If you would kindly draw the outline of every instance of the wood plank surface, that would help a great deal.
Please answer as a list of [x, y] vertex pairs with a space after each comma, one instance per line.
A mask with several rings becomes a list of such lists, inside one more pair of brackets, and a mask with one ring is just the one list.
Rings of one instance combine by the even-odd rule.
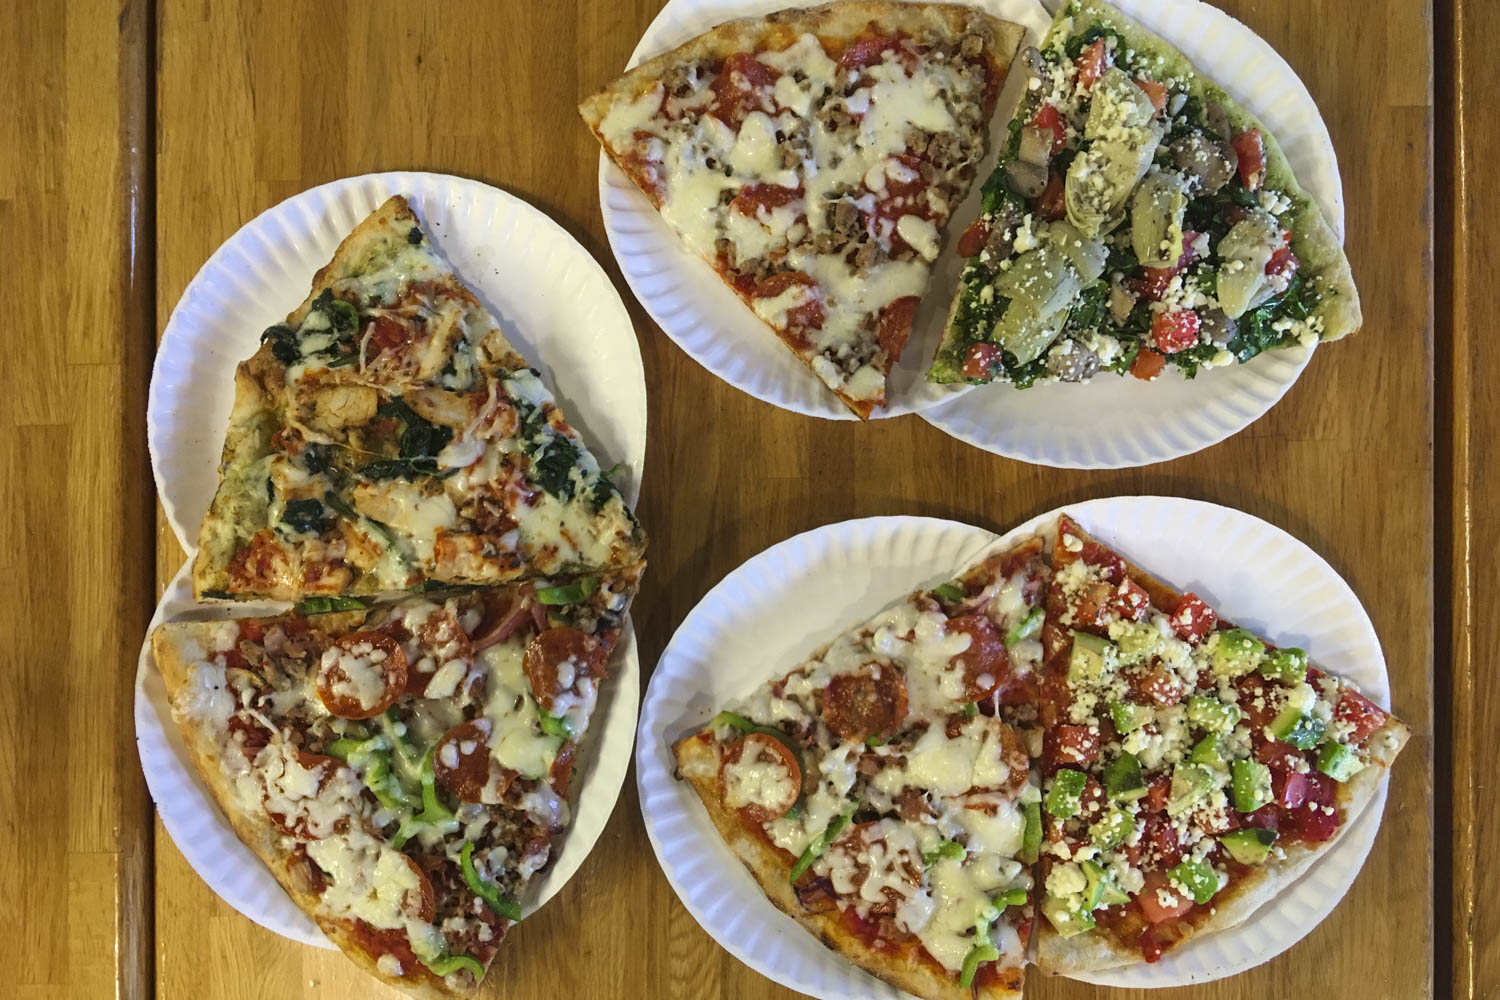
[[[1323, 110], [1343, 166], [1349, 251], [1365, 302], [1366, 328], [1355, 340], [1325, 348], [1273, 412], [1227, 443], [1168, 465], [1114, 472], [1070, 472], [1030, 467], [969, 448], [912, 417], [863, 424], [821, 422], [776, 410], [719, 382], [686, 357], [648, 320], [619, 279], [598, 218], [595, 144], [573, 111], [577, 100], [618, 73], [659, 4], [653, 0], [552, 4], [476, 0], [425, 5], [381, 0], [299, 4], [283, 0], [160, 0], [157, 24], [157, 306], [162, 322], [198, 266], [240, 225], [283, 198], [334, 177], [408, 167], [463, 174], [503, 187], [548, 211], [604, 263], [631, 309], [641, 340], [652, 413], [641, 517], [653, 539], [652, 567], [634, 614], [648, 668], [689, 609], [726, 571], [787, 535], [842, 518], [903, 512], [957, 518], [1001, 530], [1057, 504], [1122, 493], [1174, 493], [1236, 506], [1283, 526], [1325, 556], [1365, 601], [1388, 658], [1396, 710], [1417, 732], [1395, 772], [1382, 830], [1364, 870], [1341, 906], [1299, 945], [1253, 972], [1192, 990], [1154, 992], [1153, 998], [1415, 998], [1433, 995], [1432, 655], [1434, 630], [1431, 10], [1425, 3], [1240, 0], [1223, 4], [1288, 58]], [[483, 996], [776, 997], [791, 995], [735, 961], [706, 935], [678, 903], [650, 853], [631, 780], [600, 843], [568, 888], [506, 941]], [[256, 926], [215, 898], [158, 828], [155, 862], [156, 993], [163, 998], [390, 996], [338, 955], [300, 947]], [[1035, 977], [1030, 997], [1141, 996]], [[160, 518], [157, 533], [159, 585], [176, 572], [183, 555]], [[1102, 414], [1101, 433], [1130, 433]], [[43, 521], [59, 514], [32, 501]]]
[[10, 243], [5, 281], [6, 359], [0, 366], [0, 568], [9, 592], [0, 616], [0, 875], [0, 964], [6, 971], [5, 995], [33, 1000], [144, 995], [151, 981], [150, 811], [134, 749], [131, 709], [138, 643], [154, 602], [150, 530], [153, 493], [144, 445], [144, 415], [153, 328], [149, 142], [149, 24], [146, 6], [74, 1], [0, 5], [0, 88], [7, 96], [0, 118], [0, 224]]
[[1450, 721], [1450, 739], [1438, 745], [1437, 769], [1453, 776], [1436, 801], [1439, 815], [1451, 815], [1451, 836], [1446, 844], [1451, 880], [1440, 879], [1437, 892], [1438, 938], [1438, 958], [1453, 997], [1488, 1000], [1500, 994], [1500, 904], [1496, 898], [1496, 872], [1500, 862], [1500, 798], [1496, 793], [1494, 732], [1500, 724], [1500, 679], [1493, 650], [1500, 637], [1492, 609], [1500, 598], [1500, 584], [1493, 571], [1494, 554], [1500, 550], [1500, 474], [1495, 461], [1500, 421], [1500, 396], [1493, 378], [1500, 369], [1500, 353], [1489, 330], [1494, 282], [1500, 271], [1500, 244], [1489, 199], [1500, 161], [1500, 127], [1477, 85], [1488, 73], [1487, 41], [1500, 31], [1500, 5], [1457, 0], [1445, 6], [1438, 30], [1440, 64], [1450, 66], [1438, 95], [1445, 108], [1439, 149], [1441, 185], [1437, 216], [1446, 228], [1439, 249], [1439, 267], [1452, 278], [1439, 284], [1439, 329], [1452, 330], [1451, 342], [1439, 341], [1439, 375], [1450, 388], [1451, 405], [1438, 410], [1439, 476], [1439, 607], [1448, 611], [1437, 623], [1442, 671], [1436, 686], [1438, 712]]

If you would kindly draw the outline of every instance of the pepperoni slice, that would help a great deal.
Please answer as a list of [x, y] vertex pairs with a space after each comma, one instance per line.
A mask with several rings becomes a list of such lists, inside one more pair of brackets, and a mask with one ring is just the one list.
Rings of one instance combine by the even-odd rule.
[[789, 748], [771, 735], [752, 732], [727, 747], [721, 755], [718, 777], [721, 796], [730, 808], [736, 808], [748, 822], [759, 824], [769, 822], [785, 814], [796, 802], [801, 790], [802, 776], [800, 765]]
[[560, 748], [549, 769], [548, 776], [548, 783], [561, 798], [567, 798], [574, 765], [576, 752], [576, 742], [569, 741]]
[[[344, 764], [336, 758], [326, 755], [312, 753], [298, 749], [296, 755], [298, 764], [305, 770], [311, 771], [322, 770], [318, 773], [317, 786], [313, 796], [321, 792]], [[266, 813], [273, 825], [287, 835], [306, 841], [321, 839], [319, 835], [311, 831], [307, 825], [307, 817], [303, 815], [291, 818], [284, 814], [267, 809]], [[348, 821], [340, 820], [338, 825], [342, 826]]]
[[[864, 890], [867, 882], [875, 880], [883, 899], [869, 907], [870, 914], [893, 914], [899, 906], [921, 888], [923, 862], [915, 841], [902, 824], [892, 820], [875, 820], [853, 826], [829, 848], [829, 855], [844, 855], [848, 859], [831, 858], [831, 870], [847, 872], [846, 877], [856, 891]], [[839, 885], [840, 877], [834, 878], [834, 889], [846, 895], [850, 886]], [[883, 842], [884, 850], [872, 851], [872, 845]], [[870, 899], [860, 891], [861, 899]], [[906, 833], [904, 844], [901, 834]]]
[[963, 633], [970, 637], [970, 645], [952, 658], [952, 664], [963, 671], [968, 699], [977, 701], [989, 696], [1000, 686], [1010, 672], [1009, 658], [1003, 641], [993, 623], [981, 613], [949, 619], [946, 627], [950, 633]]
[[366, 719], [381, 714], [393, 704], [407, 688], [408, 662], [399, 642], [384, 632], [360, 631], [341, 637], [325, 650], [319, 660], [316, 685], [320, 699], [332, 714], [347, 719]]
[[402, 908], [425, 923], [431, 923], [435, 916], [435, 894], [433, 886], [428, 876], [413, 858], [403, 852], [402, 856], [417, 879], [417, 886], [415, 890], [409, 890], [403, 895]]
[[753, 54], [740, 52], [726, 57], [718, 77], [711, 86], [716, 96], [710, 111], [733, 130], [738, 131], [746, 116], [754, 111], [772, 112], [774, 103], [770, 93], [779, 73], [757, 60]]
[[544, 630], [530, 641], [524, 654], [523, 667], [537, 702], [550, 711], [556, 694], [573, 688], [578, 678], [603, 674], [603, 647], [595, 638], [571, 626], [559, 626]]
[[[464, 673], [473, 660], [474, 649], [454, 610], [446, 606], [433, 610], [418, 628], [415, 637], [421, 656], [410, 665], [405, 691], [413, 695], [445, 698], [454, 695], [457, 686], [428, 694], [429, 684], [445, 665], [457, 661], [462, 663]], [[462, 681], [461, 672], [455, 680]]]
[[786, 318], [782, 335], [789, 343], [805, 345], [809, 343], [805, 331], [820, 329], [825, 321], [825, 310], [817, 282], [806, 274], [795, 271], [783, 271], [769, 277], [755, 285], [751, 295], [756, 298], [774, 298], [786, 292], [794, 285], [800, 284], [809, 287], [806, 299], [799, 304], [788, 309], [785, 314]]
[[968, 792], [980, 792], [1012, 790], [1018, 792], [1028, 783], [1030, 757], [1026, 747], [1018, 733], [1009, 725], [999, 718], [982, 714], [971, 718], [960, 715], [948, 719], [945, 731], [950, 739], [957, 739], [966, 731], [972, 735], [981, 735], [980, 727], [986, 728], [983, 752], [991, 753], [1007, 766], [1008, 776], [1003, 786], [977, 786], [969, 788]]
[[489, 745], [490, 725], [489, 719], [481, 718], [460, 724], [447, 732], [434, 747], [432, 760], [435, 780], [462, 803], [499, 802], [518, 774], [502, 767], [491, 754]]
[[822, 705], [822, 718], [834, 732], [846, 739], [864, 741], [873, 736], [891, 736], [907, 714], [908, 698], [904, 677], [899, 667], [889, 663], [869, 662], [856, 671], [835, 676], [824, 691]]
[[803, 197], [804, 193], [800, 187], [796, 188], [770, 183], [752, 183], [742, 187], [731, 203], [731, 208], [748, 218], [757, 218], [761, 209], [765, 208], [768, 212], [791, 203]]

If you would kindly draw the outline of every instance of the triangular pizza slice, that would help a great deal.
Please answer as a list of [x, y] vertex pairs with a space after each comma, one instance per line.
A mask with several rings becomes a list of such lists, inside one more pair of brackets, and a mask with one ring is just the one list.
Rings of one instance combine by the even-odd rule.
[[1041, 748], [1036, 712], [1046, 565], [1040, 538], [992, 554], [949, 582], [914, 594], [842, 635], [790, 673], [769, 683], [674, 746], [679, 776], [690, 783], [724, 841], [757, 880], [769, 900], [854, 964], [902, 989], [925, 998], [1020, 997], [1033, 915], [1032, 871], [1041, 837], [1040, 792], [1030, 772], [1030, 757]]
[[218, 489], [202, 525], [192, 573], [196, 597], [294, 599], [387, 593], [440, 584], [481, 585], [628, 566], [641, 559], [645, 541], [634, 515], [561, 412], [540, 377], [512, 347], [493, 316], [443, 258], [403, 197], [395, 196], [357, 226], [314, 278], [311, 293], [283, 322], [265, 330], [259, 350], [236, 370], [236, 393], [223, 452]]
[[941, 346], [928, 376], [939, 383], [1005, 381], [1023, 389], [1039, 381], [1084, 382], [1105, 371], [1152, 380], [1170, 363], [1189, 378], [1206, 368], [1246, 362], [1263, 351], [1339, 338], [1358, 330], [1362, 314], [1348, 261], [1316, 203], [1300, 186], [1274, 136], [1178, 50], [1102, 0], [1070, 0], [1060, 11], [1040, 49], [1028, 48], [1023, 55], [1029, 79], [998, 166], [985, 184], [982, 215], [969, 226], [957, 247], [967, 261]]
[[410, 597], [377, 610], [164, 624], [152, 634], [153, 655], [167, 685], [173, 713], [197, 770], [240, 838], [253, 849], [295, 901], [353, 961], [375, 976], [420, 998], [464, 997], [474, 994], [507, 931], [518, 920], [525, 887], [552, 858], [554, 838], [570, 824], [569, 781], [640, 573], [637, 567], [584, 584], [563, 582]]
[[633, 69], [582, 104], [580, 112], [608, 154], [642, 191], [690, 251], [703, 259], [825, 384], [862, 419], [884, 404], [887, 376], [904, 347], [950, 212], [965, 195], [985, 148], [988, 125], [1008, 65], [1022, 38], [1022, 28], [961, 5], [848, 0], [725, 23]]
[[1407, 727], [1359, 693], [1351, 683], [1316, 668], [1301, 649], [1280, 647], [1222, 619], [1197, 595], [1179, 592], [1127, 562], [1064, 515], [1058, 527], [1046, 604], [1041, 715], [1045, 731], [1043, 812], [1046, 832], [1037, 879], [1041, 896], [1037, 964], [1047, 972], [1074, 973], [1155, 960], [1192, 937], [1239, 924], [1324, 855], [1371, 799], [1409, 735]]

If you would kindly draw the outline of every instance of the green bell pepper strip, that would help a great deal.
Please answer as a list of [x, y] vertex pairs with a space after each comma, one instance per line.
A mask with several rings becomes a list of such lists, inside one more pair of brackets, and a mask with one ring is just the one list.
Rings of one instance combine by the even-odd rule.
[[421, 798], [423, 810], [416, 818], [422, 822], [432, 824], [453, 818], [453, 813], [441, 802], [436, 793], [434, 768], [432, 762], [432, 749], [423, 755], [420, 767], [420, 775], [422, 787]]
[[954, 583], [946, 583], [934, 588], [933, 594], [944, 602], [951, 604], [961, 602], [966, 596], [963, 590]]
[[1020, 888], [1014, 888], [1003, 893], [994, 900], [997, 906], [1003, 908], [1022, 905], [1028, 900], [1028, 890]]
[[978, 713], [978, 702], [970, 701], [964, 704], [962, 712], [965, 718], [974, 718]]
[[295, 613], [301, 616], [339, 611], [367, 609], [368, 605], [364, 600], [354, 597], [334, 596], [336, 597], [309, 597], [298, 603], [294, 609]]
[[542, 605], [564, 605], [578, 603], [592, 595], [598, 589], [599, 581], [598, 577], [587, 577], [572, 583], [540, 588], [536, 592], [536, 598]]
[[1022, 852], [1017, 856], [1024, 864], [1035, 864], [1039, 859], [1043, 831], [1040, 802], [1027, 802], [1022, 804], [1025, 821]]
[[860, 807], [860, 803], [856, 803], [834, 819], [824, 831], [815, 837], [796, 862], [790, 872], [789, 881], [795, 883], [829, 847], [848, 824]]
[[327, 754], [345, 762], [349, 764], [351, 755], [355, 752], [367, 741], [349, 737], [339, 737], [325, 749]]
[[564, 718], [552, 714], [538, 704], [537, 708], [538, 712], [541, 730], [547, 735], [566, 740], [573, 739], [573, 731]]
[[986, 943], [975, 945], [966, 955], [961, 969], [960, 986], [963, 990], [971, 988], [979, 967], [983, 963], [996, 960], [1000, 957], [998, 949], [992, 944]]
[[1030, 609], [1025, 618], [1018, 622], [1009, 629], [1005, 638], [1005, 646], [1011, 647], [1024, 640], [1034, 637], [1040, 630], [1044, 617], [1044, 610], [1042, 606], [1037, 606]]
[[521, 908], [519, 904], [502, 893], [498, 886], [486, 881], [475, 869], [472, 860], [474, 846], [473, 842], [466, 842], [461, 851], [461, 872], [466, 884], [493, 912], [514, 922], [519, 922], [522, 918]]
[[943, 860], [956, 860], [961, 859], [967, 854], [964, 846], [954, 841], [945, 839], [940, 842], [935, 849], [924, 854], [924, 863], [928, 868]]
[[441, 954], [430, 960], [419, 957], [420, 961], [436, 976], [444, 977], [460, 969], [468, 970], [477, 980], [482, 978], [484, 974], [484, 969], [476, 959], [466, 955]]

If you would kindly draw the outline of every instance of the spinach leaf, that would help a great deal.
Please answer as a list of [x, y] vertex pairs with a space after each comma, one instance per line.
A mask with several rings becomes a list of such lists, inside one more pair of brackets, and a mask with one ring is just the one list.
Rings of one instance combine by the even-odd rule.
[[1067, 319], [1066, 328], [1078, 332], [1101, 329], [1113, 320], [1109, 304], [1109, 285], [1101, 281], [1084, 289], [1072, 307]]
[[301, 456], [303, 466], [311, 473], [319, 474], [328, 470], [332, 463], [334, 447], [317, 442], [309, 442], [305, 446]]
[[325, 289], [310, 305], [310, 310], [323, 313], [328, 319], [332, 330], [339, 341], [349, 339], [358, 326], [358, 310], [353, 304], [333, 296], [332, 289]]
[[276, 324], [266, 329], [259, 340], [263, 343], [270, 341], [272, 353], [276, 360], [287, 366], [297, 363], [301, 357], [296, 334], [284, 324]]
[[440, 470], [436, 463], [436, 456], [452, 441], [453, 429], [434, 424], [417, 414], [401, 397], [394, 397], [377, 407], [377, 415], [401, 421], [402, 429], [398, 442], [398, 458], [380, 459], [367, 463], [359, 468], [359, 474], [377, 480], [401, 476], [410, 480], [418, 476], [442, 476], [451, 474], [458, 470]]
[[323, 504], [315, 498], [303, 498], [289, 501], [286, 505], [280, 522], [287, 525], [294, 531], [318, 534], [332, 526], [332, 519], [326, 516]]
[[1169, 360], [1181, 370], [1186, 378], [1194, 378], [1201, 366], [1205, 364], [1218, 353], [1219, 347], [1211, 343], [1201, 343], [1191, 348], [1169, 356]]
[[606, 475], [601, 475], [591, 488], [590, 495], [590, 502], [593, 509], [596, 514], [602, 511], [612, 497], [618, 495], [618, 490]]
[[565, 502], [571, 499], [574, 491], [574, 484], [571, 473], [579, 458], [579, 451], [576, 445], [565, 437], [557, 435], [538, 452], [532, 456], [532, 479], [543, 489]]
[[1118, 65], [1129, 48], [1120, 34], [1113, 29], [1106, 26], [1101, 22], [1096, 21], [1082, 33], [1074, 36], [1067, 41], [1064, 47], [1067, 54], [1071, 59], [1078, 59], [1084, 50], [1101, 38], [1111, 38], [1115, 39], [1114, 57]]

